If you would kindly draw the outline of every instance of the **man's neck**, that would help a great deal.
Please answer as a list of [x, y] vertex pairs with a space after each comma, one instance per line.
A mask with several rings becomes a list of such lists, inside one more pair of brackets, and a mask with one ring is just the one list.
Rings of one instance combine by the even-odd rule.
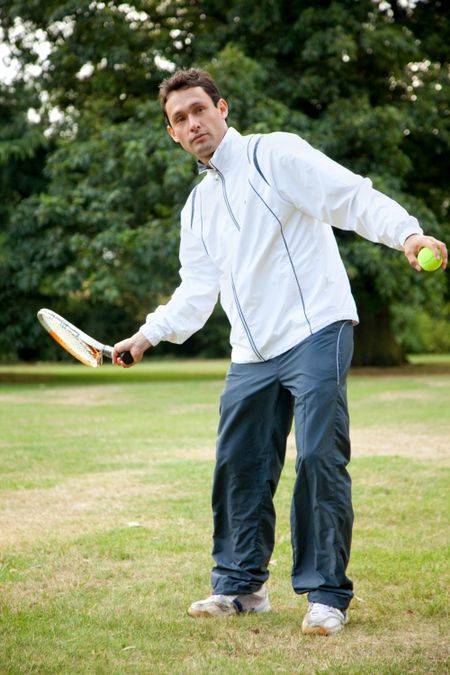
[[205, 167], [210, 168], [209, 162], [222, 142], [229, 128], [227, 127], [226, 127], [222, 137], [214, 150], [214, 152], [205, 157], [203, 157], [197, 156], [197, 160], [202, 163]]

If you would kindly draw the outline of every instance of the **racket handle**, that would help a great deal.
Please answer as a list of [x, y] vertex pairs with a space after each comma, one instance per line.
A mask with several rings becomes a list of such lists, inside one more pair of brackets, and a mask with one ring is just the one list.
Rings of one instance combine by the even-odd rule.
[[133, 364], [134, 360], [130, 352], [128, 351], [127, 351], [120, 353], [120, 355], [119, 355], [122, 361], [127, 365]]

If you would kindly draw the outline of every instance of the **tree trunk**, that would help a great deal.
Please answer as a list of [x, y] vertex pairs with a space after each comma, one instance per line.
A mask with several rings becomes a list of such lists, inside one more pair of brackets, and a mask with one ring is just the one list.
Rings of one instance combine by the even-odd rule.
[[358, 307], [360, 323], [355, 329], [355, 348], [352, 366], [378, 366], [385, 367], [402, 365], [407, 362], [405, 354], [396, 340], [392, 329], [389, 308], [382, 303], [376, 304], [370, 301], [366, 303], [360, 301]]

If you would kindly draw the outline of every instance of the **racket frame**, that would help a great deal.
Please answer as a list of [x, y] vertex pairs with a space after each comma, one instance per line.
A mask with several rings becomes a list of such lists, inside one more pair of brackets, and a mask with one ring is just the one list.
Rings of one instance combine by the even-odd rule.
[[[113, 347], [104, 344], [93, 338], [75, 326], [66, 319], [52, 310], [45, 308], [38, 310], [37, 317], [40, 323], [55, 340], [59, 344], [75, 358], [84, 364], [94, 368], [103, 364], [103, 357], [112, 358]], [[75, 338], [84, 344], [92, 354], [94, 361], [90, 362], [74, 351], [55, 330], [53, 330], [47, 322], [47, 317], [51, 318], [59, 324]]]

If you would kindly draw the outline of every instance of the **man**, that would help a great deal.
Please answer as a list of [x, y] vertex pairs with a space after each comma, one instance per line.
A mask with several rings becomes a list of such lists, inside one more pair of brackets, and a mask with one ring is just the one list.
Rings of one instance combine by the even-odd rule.
[[204, 178], [191, 193], [181, 215], [180, 284], [167, 304], [156, 309], [135, 335], [114, 345], [113, 362], [126, 368], [118, 354], [129, 350], [137, 364], [147, 349], [163, 340], [181, 343], [205, 324], [219, 296], [231, 324], [232, 360], [221, 401], [213, 495], [214, 529], [212, 595], [189, 606], [190, 616], [226, 616], [244, 611], [263, 612], [270, 610], [267, 588], [268, 566], [274, 545], [275, 516], [273, 499], [284, 461], [287, 436], [294, 417], [297, 450], [296, 475], [291, 515], [293, 557], [292, 582], [295, 593], [308, 593], [309, 607], [301, 628], [304, 633], [328, 634], [340, 631], [348, 620], [347, 610], [353, 594], [351, 580], [346, 576], [353, 518], [350, 479], [346, 467], [350, 457], [346, 381], [353, 350], [353, 325], [358, 322], [356, 309], [331, 226], [356, 232], [369, 239], [403, 251], [413, 267], [420, 270], [416, 256], [421, 247], [430, 246], [437, 258], [442, 252], [444, 268], [448, 260], [445, 244], [423, 234], [418, 222], [396, 203], [373, 189], [370, 181], [355, 175], [317, 151], [296, 135], [284, 133], [242, 136], [227, 124], [228, 106], [207, 72], [192, 69], [178, 72], [160, 84], [160, 100], [170, 136], [197, 159]]

